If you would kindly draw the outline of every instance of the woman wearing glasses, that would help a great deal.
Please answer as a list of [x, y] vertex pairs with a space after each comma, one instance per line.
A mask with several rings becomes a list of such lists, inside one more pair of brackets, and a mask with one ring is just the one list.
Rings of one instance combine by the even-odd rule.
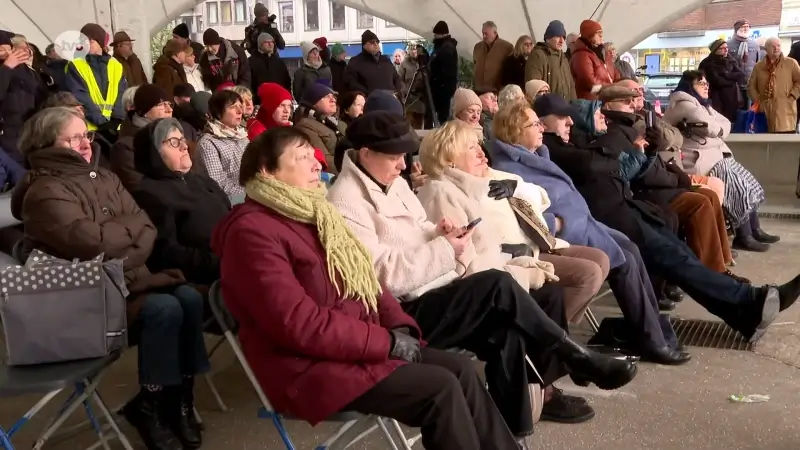
[[544, 80], [533, 79], [526, 82], [525, 87], [525, 93], [526, 97], [532, 106], [532, 104], [537, 98], [550, 93], [550, 86]]
[[145, 84], [138, 87], [133, 98], [133, 111], [128, 111], [128, 118], [122, 123], [119, 133], [119, 139], [111, 146], [110, 157], [112, 169], [121, 180], [127, 190], [134, 191], [143, 175], [134, 168], [134, 148], [133, 139], [137, 131], [155, 120], [171, 117], [173, 111], [172, 96], [155, 84]]
[[[139, 377], [140, 391], [124, 409], [123, 414], [140, 434], [147, 448], [178, 450], [182, 448], [197, 448], [202, 444], [199, 429], [192, 416], [194, 375], [208, 371], [209, 365], [202, 335], [203, 297], [186, 283], [182, 272], [174, 268], [163, 270], [149, 269], [146, 264], [157, 237], [157, 229], [128, 192], [114, 173], [98, 166], [91, 144], [94, 134], [87, 131], [85, 120], [70, 108], [56, 107], [42, 110], [26, 122], [21, 134], [20, 147], [31, 169], [23, 181], [15, 188], [12, 199], [12, 214], [24, 223], [23, 256], [35, 248], [60, 258], [86, 260], [102, 254], [107, 258], [122, 259], [128, 291], [128, 314], [130, 343], [138, 345]], [[172, 138], [178, 137], [169, 122], [166, 127], [154, 127], [154, 133], [170, 147]]]

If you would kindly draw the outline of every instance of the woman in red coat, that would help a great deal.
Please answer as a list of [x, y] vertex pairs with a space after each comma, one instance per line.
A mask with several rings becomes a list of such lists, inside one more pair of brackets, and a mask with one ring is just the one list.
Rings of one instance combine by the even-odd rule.
[[379, 284], [367, 249], [356, 239], [337, 210], [325, 198], [325, 190], [320, 181], [320, 166], [305, 135], [292, 127], [274, 127], [252, 142], [243, 155], [239, 182], [246, 188], [247, 200], [236, 207], [215, 229], [212, 246], [221, 259], [221, 284], [226, 303], [240, 325], [240, 340], [245, 354], [269, 400], [277, 410], [316, 424], [339, 411], [348, 410], [394, 418], [408, 425], [421, 428], [424, 448], [444, 450], [503, 450], [519, 448], [467, 357], [424, 347], [417, 323], [402, 311], [396, 299]]

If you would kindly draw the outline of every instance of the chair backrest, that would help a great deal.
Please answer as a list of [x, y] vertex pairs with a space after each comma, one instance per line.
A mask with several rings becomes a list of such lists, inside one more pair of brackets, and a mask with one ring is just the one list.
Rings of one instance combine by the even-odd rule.
[[238, 327], [238, 324], [225, 305], [221, 291], [220, 281], [216, 280], [210, 288], [208, 298], [210, 307], [213, 314], [222, 330], [223, 333], [230, 331], [235, 333]]

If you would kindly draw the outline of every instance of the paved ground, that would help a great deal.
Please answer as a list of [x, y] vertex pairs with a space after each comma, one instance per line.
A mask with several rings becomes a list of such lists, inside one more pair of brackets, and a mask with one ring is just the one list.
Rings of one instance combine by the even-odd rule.
[[[797, 450], [800, 446], [800, 428], [797, 424], [800, 407], [800, 307], [795, 307], [782, 314], [753, 353], [692, 348], [694, 359], [689, 365], [677, 368], [642, 365], [635, 381], [619, 391], [611, 393], [565, 385], [565, 390], [585, 395], [597, 411], [597, 417], [589, 423], [577, 425], [541, 424], [531, 442], [536, 449], [657, 450]], [[276, 433], [268, 422], [258, 420], [254, 415], [258, 404], [240, 368], [233, 366], [225, 368], [233, 359], [231, 352], [225, 351], [213, 359], [214, 366], [222, 369], [216, 379], [224, 399], [235, 408], [226, 413], [219, 412], [204, 384], [198, 388], [199, 408], [207, 425], [205, 449], [282, 449]], [[800, 271], [800, 221], [781, 221], [769, 219], [764, 221], [765, 228], [782, 236], [783, 240], [765, 255], [742, 254], [734, 271], [759, 283], [785, 281]], [[135, 391], [135, 355], [131, 351], [106, 377], [101, 390], [109, 404], [118, 405]], [[314, 428], [294, 422], [289, 427], [298, 449], [311, 449], [332, 429], [324, 425]], [[27, 397], [0, 402], [0, 424], [8, 425], [25, 411], [37, 398]], [[19, 449], [28, 448], [45, 421], [44, 415], [28, 424], [14, 440]], [[89, 432], [75, 438], [48, 446], [55, 450], [71, 450], [85, 447], [94, 441]], [[730, 394], [764, 394], [772, 396], [770, 402], [757, 404], [737, 404], [727, 401]], [[675, 314], [689, 318], [710, 318], [704, 311], [688, 299], [680, 305]], [[369, 440], [351, 447], [359, 450], [388, 448], [374, 435]], [[602, 305], [595, 308], [600, 315], [618, 314], [614, 308]], [[135, 433], [125, 426], [129, 436], [136, 441]], [[583, 335], [586, 330], [580, 329], [575, 333]]]

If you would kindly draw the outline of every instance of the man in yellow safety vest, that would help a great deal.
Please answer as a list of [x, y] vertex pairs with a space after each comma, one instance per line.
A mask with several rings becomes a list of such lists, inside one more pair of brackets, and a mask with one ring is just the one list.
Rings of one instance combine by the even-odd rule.
[[125, 111], [122, 100], [123, 94], [127, 87], [122, 65], [107, 53], [107, 47], [109, 35], [99, 24], [88, 23], [81, 28], [80, 32], [89, 39], [89, 48], [85, 49], [86, 57], [77, 57], [69, 62], [66, 68], [67, 88], [83, 106], [89, 130], [97, 131], [107, 139], [111, 141], [116, 140], [116, 133], [125, 116]]

